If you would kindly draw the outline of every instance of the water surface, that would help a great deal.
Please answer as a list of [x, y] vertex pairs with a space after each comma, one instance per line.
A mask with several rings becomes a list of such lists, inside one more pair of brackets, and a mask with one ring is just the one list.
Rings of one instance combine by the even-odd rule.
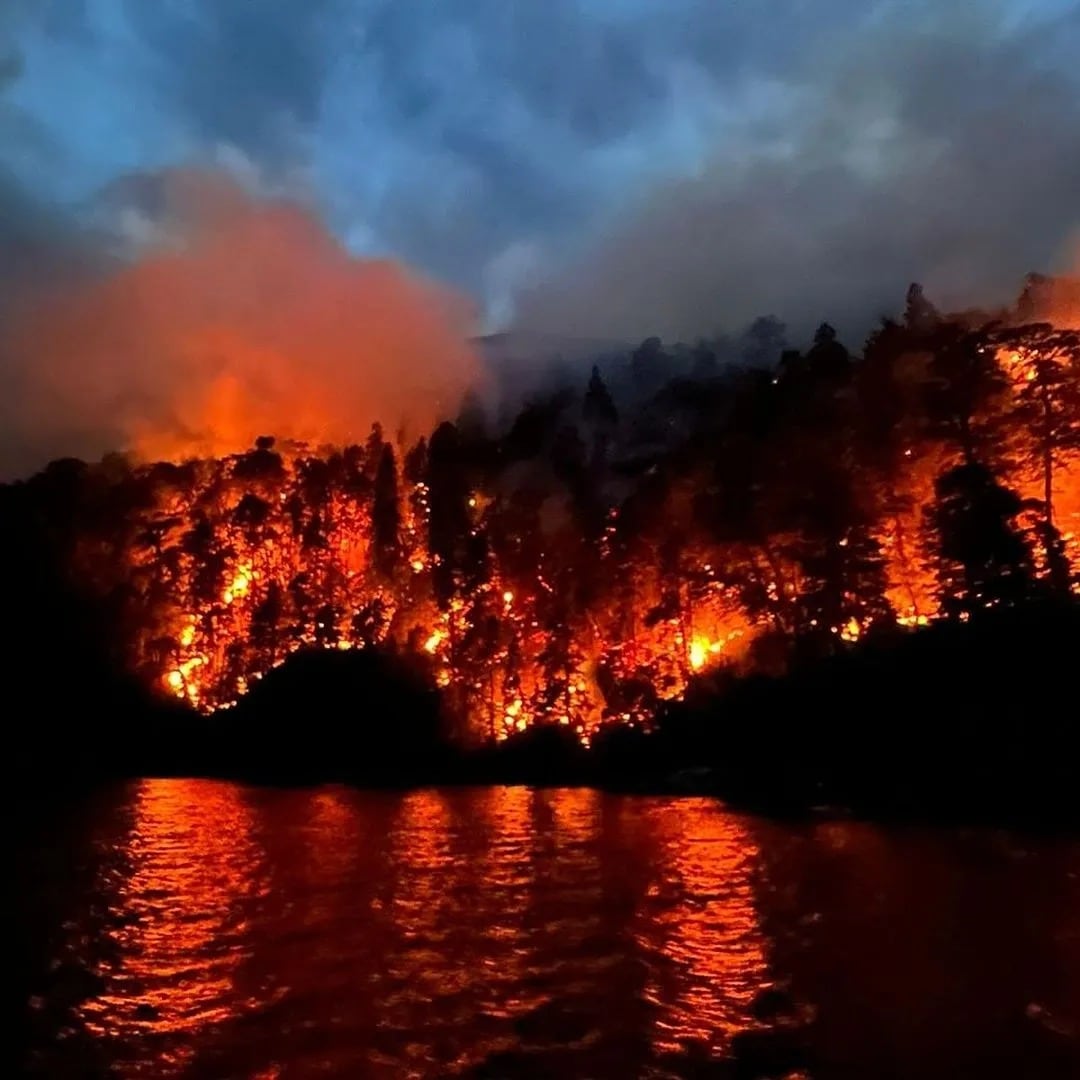
[[1080, 843], [992, 832], [886, 829], [860, 824], [782, 826], [732, 814], [711, 800], [627, 797], [582, 790], [490, 789], [376, 793], [334, 788], [283, 792], [205, 781], [152, 780], [131, 784], [28, 821], [19, 841], [18, 885], [25, 928], [19, 978], [27, 998], [27, 1039], [32, 1075], [146, 1077], [649, 1077], [750, 1076], [769, 1071], [812, 1077], [1029, 1078], [1080, 1077]]

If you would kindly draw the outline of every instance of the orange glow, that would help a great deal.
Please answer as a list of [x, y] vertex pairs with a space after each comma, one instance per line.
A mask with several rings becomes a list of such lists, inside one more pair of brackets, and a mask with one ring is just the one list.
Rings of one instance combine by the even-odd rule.
[[[813, 630], [842, 647], [862, 640], [874, 620], [894, 617], [901, 627], [924, 627], [939, 617], [939, 566], [926, 518], [938, 478], [960, 460], [956, 441], [929, 425], [901, 426], [886, 469], [866, 469], [855, 482], [883, 568], [885, 601], [870, 609], [845, 583], [832, 582], [831, 606], [804, 611], [807, 589], [806, 539], [791, 527], [756, 540], [712, 539], [696, 516], [701, 475], [674, 479], [651, 531], [622, 529], [623, 506], [612, 506], [594, 550], [586, 552], [578, 526], [548, 491], [541, 513], [513, 522], [502, 491], [481, 489], [474, 475], [458, 491], [456, 550], [434, 546], [430, 488], [405, 459], [427, 449], [374, 432], [370, 445], [318, 446], [300, 442], [262, 444], [261, 449], [191, 461], [181, 471], [142, 465], [133, 475], [151, 496], [127, 525], [122, 559], [108, 545], [87, 545], [81, 572], [102, 589], [133, 595], [131, 665], [166, 692], [206, 712], [228, 706], [295, 649], [315, 646], [339, 650], [384, 645], [412, 654], [443, 696], [460, 734], [471, 741], [500, 740], [538, 723], [568, 727], [586, 744], [607, 722], [649, 726], [658, 702], [680, 698], [693, 680], [756, 662], [754, 644], [765, 630], [784, 636]], [[1008, 385], [994, 400], [1005, 420], [1071, 356], [1047, 356], [1037, 328], [1008, 337], [996, 357]], [[1022, 496], [1038, 574], [1050, 573], [1035, 527], [1045, 484], [1030, 425], [1015, 424], [1003, 436], [1014, 462], [1002, 478]], [[1065, 442], [1052, 458], [1053, 519], [1073, 569], [1080, 568], [1080, 450]], [[386, 448], [392, 449], [395, 544], [377, 551], [374, 486]], [[929, 376], [922, 361], [903, 367], [903, 393], [918, 399]], [[862, 558], [847, 535], [829, 539], [829, 556]], [[465, 568], [461, 551], [475, 540], [482, 554]]]
[[471, 304], [390, 261], [355, 259], [300, 205], [256, 200], [223, 176], [175, 169], [152, 179], [184, 225], [183, 243], [161, 249], [107, 277], [48, 295], [4, 328], [4, 351], [28, 359], [27, 421], [47, 431], [63, 425], [89, 433], [98, 454], [121, 447], [149, 460], [225, 455], [242, 450], [263, 433], [319, 444], [363, 439], [373, 421], [425, 431], [454, 410], [463, 393], [484, 375], [467, 342], [473, 319]]
[[[126, 555], [130, 575], [141, 582], [168, 574], [168, 588], [140, 589], [142, 595], [171, 595], [170, 605], [147, 612], [148, 624], [165, 618], [167, 632], [133, 642], [139, 668], [160, 663], [160, 681], [168, 692], [206, 711], [229, 705], [256, 680], [298, 647], [315, 645], [344, 650], [367, 644], [413, 642], [419, 654], [432, 660], [431, 676], [437, 687], [453, 689], [469, 737], [499, 739], [541, 721], [571, 728], [585, 741], [607, 718], [648, 723], [648, 708], [607, 704], [597, 678], [602, 666], [617, 680], [650, 680], [661, 700], [680, 696], [691, 676], [740, 659], [756, 630], [703, 550], [694, 554], [708, 577], [705, 587], [686, 597], [681, 616], [652, 623], [644, 615], [661, 600], [666, 584], [651, 559], [633, 571], [635, 588], [628, 612], [619, 596], [599, 596], [596, 609], [577, 616], [555, 665], [551, 653], [563, 626], [546, 614], [557, 564], [544, 564], [532, 578], [515, 579], [493, 558], [488, 579], [471, 594], [452, 595], [444, 611], [431, 602], [432, 577], [439, 563], [425, 548], [429, 529], [426, 485], [409, 483], [400, 468], [402, 565], [409, 572], [391, 581], [380, 579], [372, 567], [372, 507], [343, 491], [333, 491], [322, 509], [296, 507], [306, 469], [326, 458], [301, 445], [273, 448], [281, 469], [261, 476], [256, 467], [263, 459], [247, 455], [200, 462], [190, 487], [162, 489], [155, 514], [171, 522], [195, 517], [210, 524], [199, 550], [188, 551], [190, 532], [173, 527], [159, 549], [133, 548]], [[471, 630], [479, 618], [494, 619], [495, 636], [482, 653], [466, 653]], [[481, 491], [470, 495], [476, 528], [484, 526], [495, 502]], [[314, 519], [327, 528], [324, 543], [306, 544], [303, 521]], [[258, 507], [256, 527], [236, 518], [240, 505]], [[213, 578], [206, 575], [207, 559], [216, 560]], [[268, 625], [269, 601], [278, 606]]]
[[[120, 889], [114, 903], [119, 916], [105, 930], [116, 956], [108, 965], [101, 992], [79, 1008], [88, 1030], [103, 1039], [154, 1038], [161, 1051], [155, 1072], [163, 1077], [182, 1074], [197, 1043], [195, 1033], [234, 1018], [238, 1007], [237, 975], [251, 954], [249, 913], [267, 886], [263, 854], [254, 841], [254, 823], [240, 787], [208, 781], [181, 780], [146, 780], [139, 784], [133, 827], [120, 848], [129, 870], [102, 885], [110, 891]], [[201, 972], [198, 980], [187, 977], [194, 966]], [[204, 963], [207, 955], [216, 957], [213, 966]]]
[[[722, 652], [726, 643], [722, 641], [712, 641], [700, 636], [695, 636], [691, 641], [689, 651], [689, 662], [692, 669], [696, 672], [703, 670], [707, 665], [711, 665]], [[738, 632], [734, 632], [733, 637], [741, 636]]]
[[[733, 1036], [750, 1025], [750, 1005], [756, 993], [769, 983], [765, 938], [755, 905], [754, 876], [761, 856], [752, 834], [737, 817], [726, 813], [711, 800], [689, 799], [680, 802], [679, 813], [665, 816], [658, 831], [665, 876], [651, 890], [661, 902], [649, 908], [645, 924], [635, 929], [643, 939], [662, 939], [672, 967], [663, 975], [664, 985], [647, 989], [649, 999], [662, 1003], [653, 1038], [657, 1049], [676, 1052], [687, 1045], [707, 1045], [712, 1052], [729, 1053]], [[685, 902], [677, 905], [670, 901], [676, 896]]]
[[[770, 602], [780, 611], [799, 595], [798, 567], [742, 546], [726, 552], [691, 537], [678, 568], [665, 568], [648, 545], [601, 574], [610, 584], [586, 611], [551, 616], [552, 580], [563, 570], [552, 554], [529, 574], [513, 576], [492, 551], [487, 579], [470, 593], [456, 591], [442, 611], [431, 598], [438, 557], [429, 556], [427, 490], [421, 482], [410, 485], [399, 465], [397, 480], [401, 497], [401, 576], [385, 580], [373, 568], [371, 504], [334, 489], [318, 509], [299, 502], [306, 470], [331, 452], [294, 446], [275, 448], [281, 472], [244, 478], [253, 465], [243, 456], [199, 462], [187, 488], [164, 487], [147, 521], [206, 520], [205, 550], [185, 548], [194, 534], [172, 525], [159, 548], [131, 547], [126, 557], [127, 572], [142, 596], [169, 596], [169, 603], [146, 610], [147, 633], [131, 642], [134, 662], [175, 696], [207, 712], [228, 705], [297, 647], [317, 645], [342, 650], [385, 642], [412, 647], [430, 662], [430, 677], [439, 688], [451, 689], [463, 731], [472, 739], [499, 739], [543, 721], [572, 728], [586, 743], [605, 721], [648, 725], [653, 710], [649, 700], [609, 698], [610, 687], [647, 682], [660, 701], [682, 696], [690, 678], [744, 661], [764, 622], [750, 617], [720, 568], [735, 564], [742, 574], [756, 575]], [[951, 461], [946, 448], [924, 440], [916, 453], [904, 453], [899, 490], [875, 531], [885, 562], [888, 598], [901, 626], [925, 626], [937, 616], [937, 585], [921, 511], [933, 498], [934, 479]], [[1055, 477], [1055, 515], [1074, 565], [1080, 552], [1080, 453], [1063, 453]], [[859, 641], [869, 624], [846, 612], [844, 621], [822, 627], [847, 644]], [[473, 528], [484, 528], [494, 500], [474, 492]], [[256, 526], [237, 520], [237, 507], [246, 499], [260, 508]], [[1012, 477], [1022, 494], [1037, 497], [1038, 477]], [[319, 523], [326, 535], [317, 546], [305, 542], [307, 523]], [[570, 535], [551, 537], [552, 551], [575, 543]], [[476, 626], [486, 626], [483, 649], [473, 645]], [[617, 558], [604, 541], [601, 560]], [[679, 583], [679, 574], [695, 582], [693, 590]], [[649, 616], [663, 607], [667, 618]]]

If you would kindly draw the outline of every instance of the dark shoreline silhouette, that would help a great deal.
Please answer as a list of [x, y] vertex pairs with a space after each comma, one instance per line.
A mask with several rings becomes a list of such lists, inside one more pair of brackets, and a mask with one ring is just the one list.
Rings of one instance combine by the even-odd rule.
[[539, 725], [497, 744], [465, 747], [449, 738], [438, 697], [401, 658], [374, 650], [299, 652], [261, 680], [235, 708], [207, 716], [150, 696], [120, 677], [102, 680], [111, 712], [108, 733], [68, 743], [45, 725], [16, 749], [15, 766], [22, 783], [50, 794], [141, 776], [201, 776], [288, 787], [336, 783], [375, 788], [469, 785], [589, 786], [634, 793], [714, 795], [732, 807], [772, 817], [841, 816], [924, 823], [987, 825], [1069, 830], [1080, 827], [1080, 802], [1075, 789], [1073, 715], [1066, 704], [1074, 691], [1073, 666], [1080, 655], [1080, 604], [1059, 602], [988, 613], [968, 623], [946, 623], [863, 642], [841, 655], [797, 664], [784, 676], [697, 681], [684, 701], [664, 704], [649, 731], [615, 724], [598, 731], [588, 750], [559, 725]]

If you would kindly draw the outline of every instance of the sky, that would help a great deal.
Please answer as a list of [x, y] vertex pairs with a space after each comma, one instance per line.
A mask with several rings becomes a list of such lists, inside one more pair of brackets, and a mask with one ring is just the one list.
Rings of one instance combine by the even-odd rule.
[[473, 299], [479, 326], [633, 340], [652, 334], [687, 341], [774, 312], [801, 332], [825, 316], [857, 336], [917, 278], [946, 300], [966, 303], [1013, 292], [1024, 272], [1060, 269], [1080, 224], [1080, 8], [1075, 0], [398, 0], [4, 0], [0, 5], [0, 304], [35, 280], [108, 271], [161, 245], [176, 226], [171, 180], [179, 169], [227, 175], [254, 199], [295, 201], [356, 258], [393, 258]]

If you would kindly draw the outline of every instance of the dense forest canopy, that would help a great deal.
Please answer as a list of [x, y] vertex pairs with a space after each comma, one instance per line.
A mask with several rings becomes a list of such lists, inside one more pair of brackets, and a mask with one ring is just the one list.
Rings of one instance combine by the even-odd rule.
[[721, 340], [673, 350], [650, 338], [625, 358], [527, 402], [506, 423], [493, 423], [476, 397], [424, 439], [404, 446], [376, 424], [364, 445], [325, 447], [282, 443], [266, 432], [244, 454], [141, 464], [117, 455], [91, 465], [65, 459], [2, 491], [14, 635], [32, 642], [48, 622], [40, 582], [63, 566], [79, 615], [56, 633], [62, 650], [79, 650], [86, 634], [147, 684], [207, 712], [231, 705], [258, 679], [303, 645], [343, 650], [376, 645], [407, 657], [437, 687], [462, 738], [496, 741], [536, 723], [568, 726], [587, 742], [605, 722], [647, 725], [660, 702], [681, 696], [693, 679], [722, 679], [732, 672], [781, 671], [796, 657], [831, 656], [866, 638], [909, 634], [936, 620], [972, 620], [986, 610], [1080, 592], [1080, 281], [1032, 277], [1011, 310], [944, 315], [913, 285], [902, 319], [884, 319], [859, 353], [848, 350], [838, 330], [823, 322], [806, 351], [789, 349], [779, 320], [760, 318], [736, 350]]

